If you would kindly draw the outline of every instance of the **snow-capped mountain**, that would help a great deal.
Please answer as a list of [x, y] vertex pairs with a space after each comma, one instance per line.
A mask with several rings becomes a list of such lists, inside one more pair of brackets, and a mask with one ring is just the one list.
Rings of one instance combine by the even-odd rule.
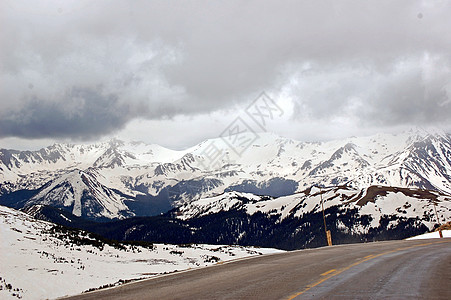
[[48, 205], [58, 208], [67, 208], [73, 214], [77, 216], [84, 216], [92, 218], [98, 218], [105, 217], [110, 218], [121, 217], [130, 217], [134, 215], [124, 203], [124, 200], [130, 200], [105, 186], [99, 183], [93, 175], [88, 172], [79, 170], [74, 170], [46, 183], [31, 199], [26, 202], [25, 206], [29, 206], [37, 204]]
[[[90, 145], [57, 144], [37, 151], [0, 150], [0, 204], [10, 205], [20, 194], [22, 203], [29, 205], [34, 202], [51, 204], [74, 211], [69, 202], [85, 207], [86, 214], [80, 214], [89, 217], [121, 218], [132, 215], [147, 215], [166, 211], [171, 207], [177, 207], [196, 199], [214, 196], [230, 190], [270, 196], [286, 196], [306, 189], [312, 186], [334, 186], [345, 185], [358, 190], [376, 185], [426, 189], [447, 194], [451, 194], [451, 135], [437, 132], [431, 133], [420, 130], [413, 130], [398, 135], [382, 134], [366, 137], [358, 137], [326, 142], [300, 142], [267, 133], [259, 133], [252, 145], [244, 142], [256, 136], [250, 133], [230, 137], [211, 139], [183, 151], [175, 151], [156, 145], [148, 145], [141, 143], [128, 143], [116, 140]], [[96, 192], [91, 194], [89, 204], [81, 196], [87, 189], [77, 187], [77, 172], [83, 172]], [[57, 190], [49, 187], [68, 180], [72, 183], [59, 185]], [[39, 191], [39, 195], [29, 191]]]

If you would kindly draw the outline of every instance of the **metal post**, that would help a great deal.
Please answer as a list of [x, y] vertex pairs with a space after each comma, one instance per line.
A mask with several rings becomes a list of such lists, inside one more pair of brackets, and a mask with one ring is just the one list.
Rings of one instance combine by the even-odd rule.
[[330, 230], [327, 230], [326, 220], [325, 217], [324, 206], [323, 202], [322, 191], [321, 187], [319, 187], [320, 191], [320, 196], [321, 200], [322, 210], [324, 225], [325, 232], [328, 245], [329, 246], [333, 245], [332, 244], [331, 234]]
[[439, 233], [440, 238], [443, 238], [443, 236], [442, 232], [440, 228], [441, 225], [440, 222], [436, 208], [437, 205], [436, 202], [433, 202], [433, 205], [436, 217], [439, 227], [438, 231]]

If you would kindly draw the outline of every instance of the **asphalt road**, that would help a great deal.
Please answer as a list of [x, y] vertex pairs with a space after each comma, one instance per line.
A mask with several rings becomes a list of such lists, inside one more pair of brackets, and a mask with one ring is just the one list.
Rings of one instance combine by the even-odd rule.
[[342, 245], [309, 250], [304, 250], [257, 257], [174, 274], [136, 282], [118, 287], [80, 295], [68, 299], [322, 299], [451, 299], [451, 238], [430, 240], [377, 242], [373, 243]]

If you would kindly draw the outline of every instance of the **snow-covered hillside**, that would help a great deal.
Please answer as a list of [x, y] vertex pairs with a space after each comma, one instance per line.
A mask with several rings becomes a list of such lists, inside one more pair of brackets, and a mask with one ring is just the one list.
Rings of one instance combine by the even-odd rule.
[[[196, 199], [218, 195], [226, 191], [238, 191], [264, 195], [283, 196], [302, 191], [314, 185], [329, 186], [345, 185], [358, 189], [376, 185], [425, 189], [451, 194], [451, 135], [438, 132], [431, 133], [420, 130], [413, 130], [399, 134], [382, 134], [366, 137], [357, 137], [320, 143], [300, 142], [267, 133], [259, 133], [252, 145], [241, 142], [255, 137], [252, 133], [208, 140], [183, 151], [174, 151], [155, 145], [146, 145], [142, 143], [126, 143], [118, 140], [90, 145], [76, 145], [58, 144], [35, 152], [28, 151], [0, 150], [0, 203], [10, 205], [11, 200], [5, 201], [1, 197], [18, 198], [11, 192], [41, 190], [39, 196], [32, 194], [30, 198], [34, 200], [44, 199], [53, 205], [58, 201], [67, 201], [58, 205], [72, 211], [73, 207], [68, 205], [69, 201], [54, 197], [61, 194], [74, 196], [73, 203], [81, 203], [81, 215], [109, 218], [121, 218], [128, 215], [162, 212], [173, 206], [178, 206]], [[42, 186], [62, 181], [78, 170], [90, 174], [91, 184], [115, 194], [107, 205], [102, 193], [92, 193], [94, 203], [100, 203], [100, 206], [85, 205], [79, 194], [71, 190], [75, 183], [62, 186], [57, 192]], [[148, 207], [155, 206], [156, 210], [143, 211], [142, 206]], [[28, 204], [34, 201], [23, 201]]]
[[272, 249], [233, 246], [203, 245], [191, 245], [181, 246], [157, 244], [146, 246], [115, 244], [107, 244], [88, 233], [80, 231], [71, 231], [47, 222], [39, 221], [21, 212], [6, 207], [0, 206], [0, 227], [1, 233], [0, 254], [0, 299], [7, 299], [11, 298], [36, 299], [53, 298], [80, 293], [84, 291], [110, 285], [117, 285], [132, 279], [147, 278], [161, 274], [209, 265], [228, 260], [262, 254], [281, 252], [280, 250]]
[[279, 222], [290, 217], [298, 218], [310, 213], [320, 212], [322, 208], [321, 198], [326, 209], [336, 206], [342, 208], [358, 209], [359, 214], [371, 216], [371, 221], [365, 229], [358, 224], [352, 230], [361, 233], [367, 232], [371, 228], [377, 228], [381, 226], [380, 221], [382, 216], [393, 216], [403, 218], [418, 218], [420, 222], [430, 229], [437, 223], [434, 207], [435, 202], [438, 216], [441, 221], [451, 219], [451, 195], [442, 194], [437, 192], [412, 189], [375, 186], [365, 189], [355, 189], [348, 187], [342, 186], [340, 187], [321, 189], [314, 187], [293, 195], [276, 198], [264, 196], [256, 196], [248, 193], [230, 192], [213, 197], [200, 199], [183, 205], [178, 208], [175, 214], [179, 219], [187, 220], [213, 214], [224, 211], [237, 210], [244, 210], [247, 214], [252, 215], [258, 212], [278, 217]]

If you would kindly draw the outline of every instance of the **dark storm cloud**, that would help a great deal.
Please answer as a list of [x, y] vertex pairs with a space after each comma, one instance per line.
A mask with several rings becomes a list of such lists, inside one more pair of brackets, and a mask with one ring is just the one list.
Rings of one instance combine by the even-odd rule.
[[136, 103], [132, 105], [119, 101], [118, 95], [110, 94], [104, 94], [101, 89], [73, 88], [64, 94], [61, 101], [51, 102], [36, 98], [31, 99], [18, 108], [0, 113], [0, 136], [7, 137], [18, 136], [28, 138], [58, 137], [63, 138], [89, 139], [111, 133], [123, 128], [129, 120], [142, 116], [159, 119], [176, 114], [176, 108], [170, 103], [152, 109], [145, 105], [140, 105]]
[[0, 136], [89, 138], [114, 132], [136, 118], [157, 119], [215, 111], [252, 100], [263, 89], [277, 96], [282, 89], [294, 102], [298, 120], [343, 118], [368, 126], [445, 122], [450, 112], [451, 29], [451, 1], [229, 1], [225, 2], [117, 1], [69, 1], [65, 2], [43, 1], [27, 5], [14, 1], [2, 2], [0, 21], [1, 65], [0, 88]]
[[65, 102], [48, 102], [35, 98], [27, 102], [19, 109], [1, 114], [0, 123], [0, 136], [19, 136], [27, 138], [39, 138], [51, 136], [58, 137], [66, 137], [89, 138], [108, 133], [122, 127], [130, 117], [130, 108], [123, 104], [119, 104], [117, 96], [111, 95], [102, 95], [98, 91], [92, 90], [74, 88], [65, 95]]

